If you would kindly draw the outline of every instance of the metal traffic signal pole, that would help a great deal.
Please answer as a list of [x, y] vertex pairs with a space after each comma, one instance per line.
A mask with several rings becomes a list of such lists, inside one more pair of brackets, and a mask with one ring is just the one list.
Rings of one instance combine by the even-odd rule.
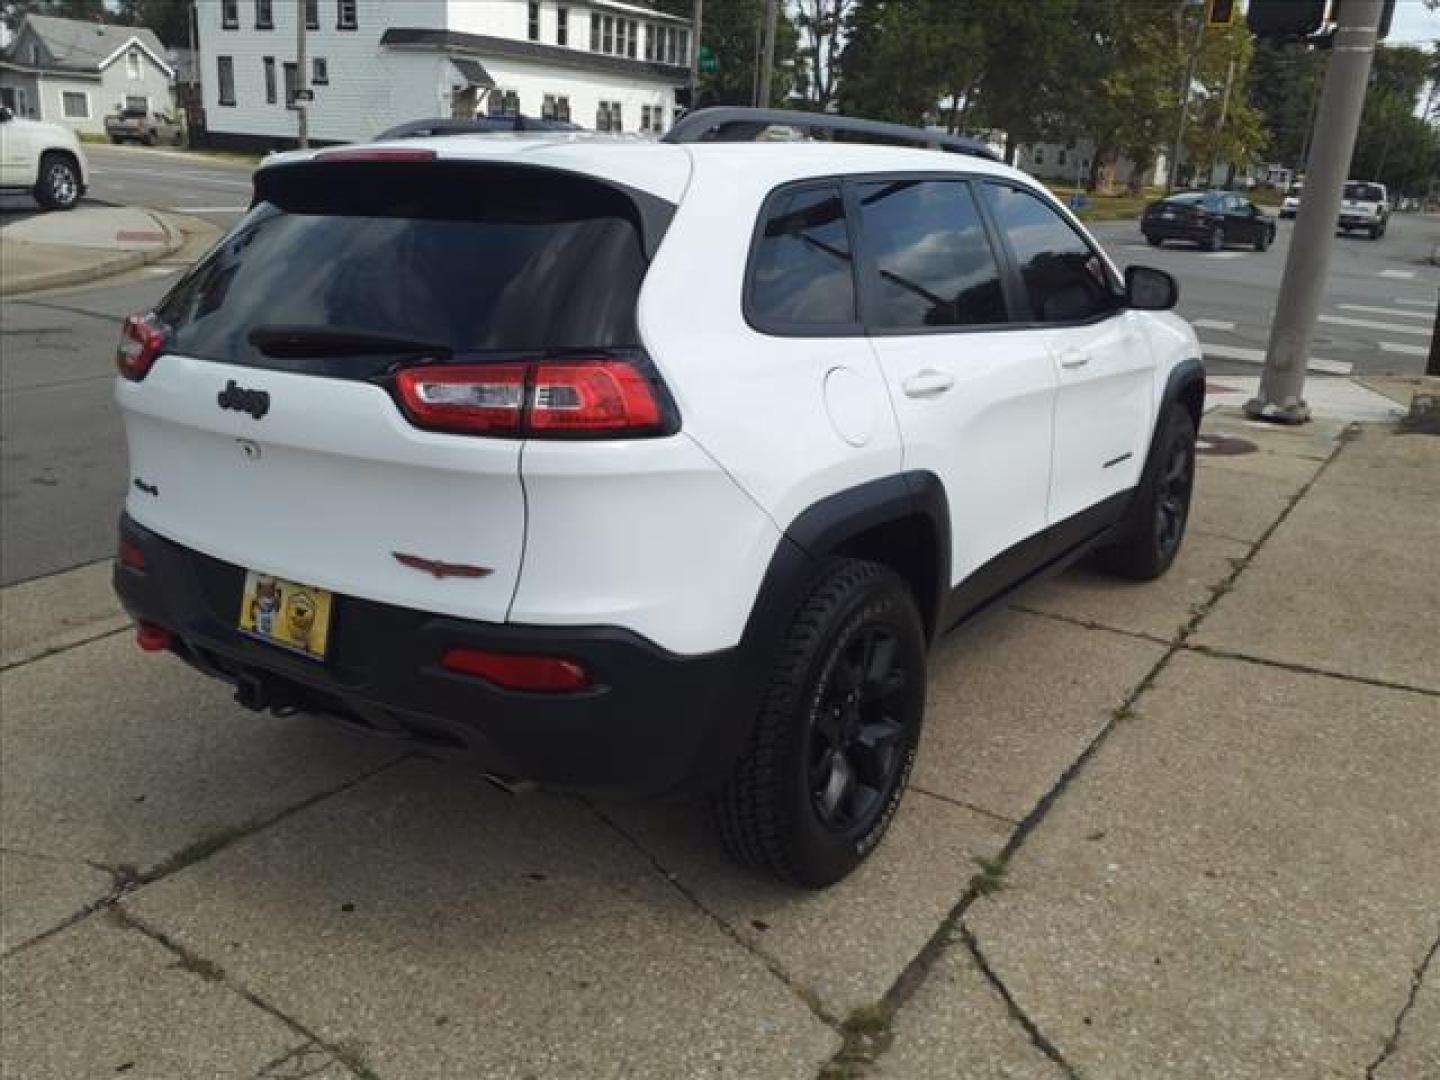
[[1308, 354], [1321, 303], [1335, 239], [1344, 182], [1351, 161], [1378, 35], [1383, 0], [1344, 0], [1333, 44], [1333, 53], [1323, 89], [1311, 143], [1312, 155], [1284, 272], [1257, 396], [1243, 406], [1248, 416], [1286, 423], [1304, 423], [1311, 416], [1303, 395]]
[[297, 0], [297, 49], [295, 107], [297, 111], [298, 145], [302, 150], [309, 147], [308, 128], [307, 28], [306, 15], [307, 0]]
[[694, 0], [692, 24], [692, 48], [691, 55], [690, 88], [691, 94], [689, 107], [693, 109], [698, 107], [699, 95], [699, 76], [700, 54], [702, 46], [703, 18], [703, 0]]

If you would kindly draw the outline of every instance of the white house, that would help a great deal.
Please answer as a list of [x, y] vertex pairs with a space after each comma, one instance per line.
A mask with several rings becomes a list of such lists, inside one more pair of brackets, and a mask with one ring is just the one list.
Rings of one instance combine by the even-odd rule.
[[[1034, 176], [1061, 184], [1082, 184], [1088, 180], [1094, 149], [1093, 140], [1083, 138], [1069, 143], [1035, 143], [1018, 146], [1016, 156], [1016, 166]], [[1168, 154], [1163, 150], [1157, 150], [1155, 158], [1141, 180], [1144, 186], [1162, 186], [1165, 182], [1168, 166]], [[1135, 172], [1135, 164], [1123, 156], [1116, 163], [1114, 181], [1122, 185], [1128, 184]]]
[[[676, 88], [688, 82], [690, 23], [639, 4], [608, 0], [306, 0], [308, 81], [313, 94], [307, 114], [310, 139], [320, 143], [360, 141], [406, 120], [506, 112], [570, 120], [586, 128], [632, 132], [664, 130], [674, 118]], [[206, 126], [211, 142], [222, 145], [265, 147], [292, 144], [298, 132], [293, 103], [297, 85], [297, 5], [295, 0], [198, 0], [199, 57]]]
[[158, 38], [150, 29], [112, 25], [30, 14], [26, 16], [0, 60], [0, 103], [9, 106], [17, 115], [65, 124], [82, 133], [104, 134], [103, 117], [123, 105], [153, 111], [173, 112], [172, 85], [174, 74]]

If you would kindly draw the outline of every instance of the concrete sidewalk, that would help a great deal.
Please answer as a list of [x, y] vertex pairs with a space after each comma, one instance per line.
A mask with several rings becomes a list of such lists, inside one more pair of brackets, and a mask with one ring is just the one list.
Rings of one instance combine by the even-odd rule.
[[172, 257], [185, 248], [204, 250], [219, 234], [219, 229], [201, 219], [139, 208], [84, 205], [72, 211], [44, 213], [9, 219], [0, 227], [0, 296], [10, 296], [102, 279]]
[[101, 566], [0, 593], [6, 636], [0, 691], [0, 840], [1, 1064], [5, 1077], [636, 1077], [1139, 1078], [1440, 1078], [1440, 731], [1440, 438], [1325, 419], [1295, 430], [1256, 425], [1221, 407], [1208, 415], [1191, 530], [1176, 566], [1157, 584], [1122, 584], [1081, 567], [935, 646], [927, 727], [912, 789], [882, 849], [852, 880], [822, 894], [800, 894], [745, 874], [718, 855], [699, 808], [605, 803], [559, 796], [503, 797], [464, 773], [298, 720], [255, 719], [177, 662], [140, 655], [118, 625]]

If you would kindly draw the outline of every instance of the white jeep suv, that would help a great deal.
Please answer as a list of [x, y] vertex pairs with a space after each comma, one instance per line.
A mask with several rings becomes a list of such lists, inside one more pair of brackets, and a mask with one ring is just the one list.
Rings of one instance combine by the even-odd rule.
[[62, 125], [19, 118], [7, 106], [0, 106], [0, 191], [17, 191], [31, 194], [41, 206], [50, 209], [67, 210], [73, 208], [85, 193], [88, 181], [86, 160], [78, 137], [73, 130]]
[[[845, 118], [725, 109], [692, 113], [660, 143], [566, 134], [446, 135], [275, 156], [256, 173], [253, 210], [148, 314], [128, 320], [117, 359], [132, 474], [114, 582], [146, 649], [167, 650], [233, 685], [251, 708], [318, 713], [419, 746], [468, 755], [486, 774], [571, 789], [657, 795], [709, 792], [724, 841], [734, 854], [789, 881], [816, 887], [842, 878], [876, 846], [901, 799], [921, 733], [929, 642], [1020, 584], [1093, 551], [1121, 576], [1153, 579], [1172, 563], [1186, 525], [1204, 381], [1194, 332], [1171, 312], [1177, 287], [1163, 272], [1134, 267], [1124, 275], [1046, 189], [967, 141]], [[771, 122], [943, 144], [959, 153], [847, 142], [751, 142]]]

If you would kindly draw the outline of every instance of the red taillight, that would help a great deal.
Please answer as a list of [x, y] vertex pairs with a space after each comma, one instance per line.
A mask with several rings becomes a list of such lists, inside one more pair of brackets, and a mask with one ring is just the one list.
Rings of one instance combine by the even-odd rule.
[[593, 685], [586, 669], [576, 661], [558, 657], [505, 653], [466, 647], [455, 647], [446, 650], [441, 659], [441, 666], [449, 671], [480, 677], [506, 689], [548, 693], [577, 692]]
[[119, 541], [118, 556], [120, 563], [127, 568], [143, 572], [147, 566], [146, 558], [142, 549], [137, 544], [130, 540], [123, 538]]
[[166, 344], [166, 336], [164, 330], [152, 315], [131, 315], [125, 319], [116, 355], [116, 363], [120, 374], [130, 381], [143, 381]]
[[609, 358], [578, 361], [548, 361], [486, 365], [432, 365], [400, 371], [396, 385], [405, 411], [418, 426], [434, 430], [472, 434], [505, 434], [547, 437], [655, 434], [663, 428], [664, 414], [660, 398], [650, 379], [628, 360]]
[[432, 161], [438, 157], [434, 150], [411, 148], [366, 148], [362, 147], [325, 150], [315, 154], [313, 160], [323, 162], [409, 162]]
[[170, 631], [163, 627], [149, 622], [142, 622], [137, 624], [136, 633], [136, 642], [143, 651], [163, 651], [170, 648], [173, 640]]

